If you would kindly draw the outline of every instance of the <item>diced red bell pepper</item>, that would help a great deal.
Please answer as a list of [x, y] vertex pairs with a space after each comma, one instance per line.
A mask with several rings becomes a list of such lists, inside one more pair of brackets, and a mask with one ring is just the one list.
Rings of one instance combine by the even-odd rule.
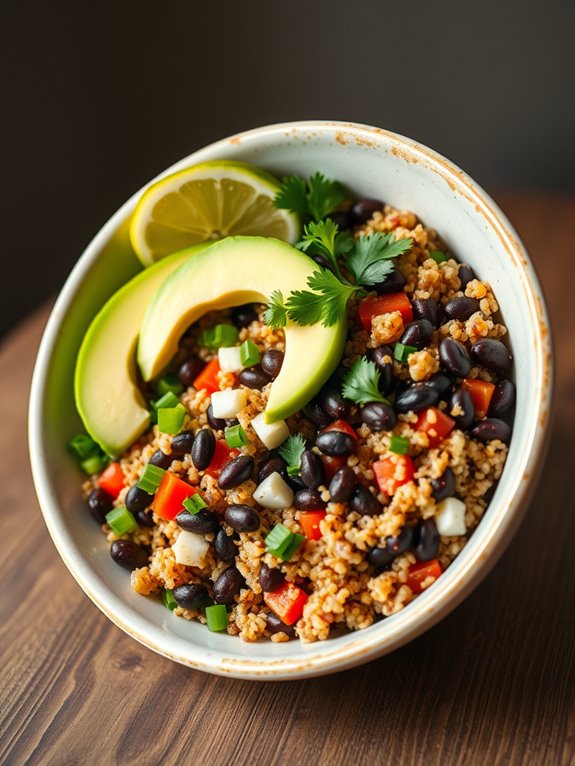
[[322, 510], [318, 510], [314, 511], [309, 511], [300, 513], [299, 523], [307, 539], [312, 540], [318, 540], [323, 536], [319, 526], [320, 521], [325, 518], [326, 512]]
[[113, 498], [117, 498], [123, 488], [125, 479], [125, 475], [119, 463], [117, 462], [111, 462], [100, 475], [98, 480], [99, 486]]
[[303, 609], [308, 599], [307, 594], [300, 588], [293, 583], [285, 581], [276, 591], [264, 593], [264, 601], [267, 605], [281, 621], [287, 625], [292, 625], [300, 619], [303, 613]]
[[462, 383], [462, 387], [469, 392], [478, 418], [482, 418], [486, 417], [495, 386], [493, 383], [478, 379], [464, 379]]
[[207, 364], [194, 381], [193, 385], [196, 390], [200, 390], [205, 389], [209, 395], [219, 390], [218, 374], [220, 370], [219, 362], [217, 357], [215, 357], [207, 363]]
[[322, 433], [328, 431], [332, 430], [339, 431], [345, 433], [349, 435], [357, 441], [359, 437], [358, 435], [351, 425], [346, 421], [342, 419], [338, 419], [327, 426], [322, 430]]
[[421, 586], [428, 578], [432, 577], [436, 580], [442, 575], [442, 569], [439, 560], [435, 559], [427, 562], [417, 562], [409, 567], [407, 579], [407, 584], [414, 593], [418, 594], [427, 589]]
[[228, 447], [225, 441], [221, 440], [216, 440], [214, 452], [211, 462], [205, 470], [205, 473], [216, 479], [225, 464], [240, 454], [239, 450]]
[[326, 479], [329, 483], [334, 476], [336, 472], [347, 464], [347, 457], [343, 457], [322, 455], [321, 459], [323, 463]]
[[378, 486], [380, 490], [390, 496], [394, 495], [398, 488], [414, 478], [415, 468], [412, 460], [410, 456], [406, 455], [393, 454], [388, 457], [375, 462], [373, 468]]
[[162, 478], [154, 499], [152, 507], [155, 513], [167, 520], [173, 520], [183, 509], [183, 503], [185, 499], [197, 493], [197, 489], [181, 479], [173, 472], [167, 471]]
[[371, 332], [372, 319], [376, 316], [387, 313], [398, 311], [400, 312], [405, 326], [413, 321], [413, 314], [410, 300], [405, 292], [393, 293], [368, 297], [361, 300], [359, 304], [359, 316], [362, 327], [366, 332]]
[[455, 421], [436, 407], [429, 407], [419, 414], [416, 426], [416, 430], [427, 432], [430, 448], [436, 448], [442, 440], [452, 431], [455, 425]]

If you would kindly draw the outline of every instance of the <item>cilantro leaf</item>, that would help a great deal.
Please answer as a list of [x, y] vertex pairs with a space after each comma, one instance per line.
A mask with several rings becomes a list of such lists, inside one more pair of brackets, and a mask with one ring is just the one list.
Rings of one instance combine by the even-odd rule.
[[341, 255], [349, 251], [353, 246], [354, 241], [352, 233], [348, 231], [339, 232], [338, 225], [330, 218], [317, 222], [311, 222], [305, 226], [303, 239], [295, 245], [297, 248], [305, 252], [311, 251], [314, 254], [318, 254], [322, 255], [332, 262], [335, 268], [338, 268], [337, 263], [337, 258]]
[[344, 259], [346, 267], [355, 280], [356, 284], [367, 285], [376, 284], [383, 281], [393, 269], [391, 260], [405, 252], [414, 244], [412, 238], [396, 239], [392, 231], [386, 234], [375, 232], [367, 236], [362, 235], [356, 240], [353, 248], [350, 253], [346, 255]]
[[270, 295], [270, 301], [263, 315], [264, 322], [275, 329], [284, 327], [287, 321], [287, 312], [282, 293], [280, 290], [274, 290]]
[[342, 394], [344, 398], [350, 399], [356, 403], [361, 405], [373, 402], [381, 402], [389, 405], [389, 401], [383, 396], [379, 390], [380, 373], [377, 368], [374, 362], [369, 360], [364, 356], [355, 362], [344, 377], [342, 387]]
[[308, 213], [308, 203], [306, 195], [307, 192], [305, 179], [298, 176], [290, 176], [283, 178], [281, 187], [275, 196], [273, 202], [275, 207], [281, 209], [287, 209], [297, 213], [304, 214]]
[[322, 219], [344, 202], [346, 198], [346, 194], [344, 188], [340, 182], [327, 180], [320, 172], [316, 172], [308, 181], [309, 190], [307, 195], [308, 207], [310, 214], [317, 220]]
[[277, 450], [279, 454], [287, 463], [287, 471], [290, 476], [297, 475], [301, 465], [301, 457], [306, 448], [306, 442], [300, 434], [293, 434], [287, 437], [287, 438]]
[[346, 197], [345, 189], [340, 182], [327, 179], [321, 173], [317, 172], [306, 182], [304, 178], [297, 176], [290, 176], [283, 179], [281, 187], [274, 198], [274, 204], [277, 208], [290, 210], [296, 213], [308, 215], [316, 220], [323, 219], [345, 201]]
[[313, 273], [307, 280], [308, 287], [315, 292], [302, 290], [292, 292], [286, 302], [289, 318], [296, 323], [302, 325], [314, 324], [320, 322], [327, 327], [333, 325], [344, 315], [349, 298], [356, 292], [357, 288], [353, 286], [343, 284], [330, 270], [322, 269]]

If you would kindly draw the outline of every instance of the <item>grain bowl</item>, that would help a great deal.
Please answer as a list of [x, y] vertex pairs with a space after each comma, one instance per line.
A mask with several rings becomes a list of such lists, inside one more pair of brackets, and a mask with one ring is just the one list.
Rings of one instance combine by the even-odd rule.
[[[423, 632], [456, 606], [485, 576], [511, 538], [525, 510], [543, 455], [550, 402], [552, 369], [548, 322], [541, 290], [524, 249], [503, 214], [473, 181], [443, 158], [408, 139], [374, 128], [344, 123], [302, 122], [256, 129], [213, 144], [170, 168], [164, 176], [215, 161], [250, 163], [278, 177], [311, 174], [315, 169], [341, 182], [355, 198], [384, 200], [386, 204], [356, 227], [355, 236], [409, 236], [414, 249], [397, 260], [413, 307], [436, 291], [443, 317], [420, 351], [410, 343], [428, 322], [405, 326], [405, 338], [392, 323], [402, 323], [401, 308], [372, 311], [365, 325], [362, 309], [383, 299], [360, 292], [359, 315], [364, 326], [348, 338], [342, 365], [349, 371], [362, 353], [374, 354], [381, 342], [395, 343], [393, 364], [399, 383], [391, 398], [401, 420], [391, 437], [380, 437], [374, 405], [350, 408], [351, 436], [360, 435], [361, 450], [373, 460], [380, 492], [364, 488], [344, 528], [338, 518], [347, 509], [330, 501], [328, 485], [319, 485], [327, 511], [314, 508], [315, 528], [305, 503], [277, 518], [265, 511], [262, 526], [276, 526], [306, 552], [301, 569], [278, 556], [288, 589], [298, 592], [304, 614], [292, 617], [300, 642], [287, 640], [273, 598], [262, 598], [256, 576], [264, 556], [264, 538], [239, 535], [237, 566], [250, 587], [240, 592], [240, 574], [235, 599], [227, 600], [228, 634], [205, 630], [203, 610], [176, 608], [172, 615], [159, 599], [143, 598], [142, 593], [193, 585], [201, 572], [176, 565], [167, 579], [160, 571], [182, 531], [153, 514], [159, 533], [139, 534], [126, 541], [121, 529], [103, 527], [116, 551], [116, 564], [133, 541], [152, 548], [154, 536], [162, 541], [152, 564], [132, 573], [133, 591], [127, 590], [125, 573], [115, 566], [84, 506], [78, 476], [65, 445], [79, 428], [73, 402], [74, 367], [85, 331], [100, 307], [140, 269], [127, 233], [140, 192], [123, 206], [91, 242], [66, 283], [48, 323], [37, 360], [30, 402], [30, 448], [35, 484], [48, 528], [66, 565], [90, 598], [121, 628], [148, 647], [189, 667], [242, 678], [285, 679], [335, 672], [383, 655]], [[517, 400], [511, 443], [504, 422], [479, 413], [477, 402], [501, 380], [480, 365], [457, 376], [456, 398], [431, 406], [416, 416], [407, 403], [430, 392], [425, 381], [454, 365], [449, 344], [469, 342], [477, 360], [481, 360], [481, 343], [498, 345], [503, 336], [512, 357]], [[340, 581], [341, 602], [330, 612], [332, 599], [316, 589], [304, 579], [319, 552], [345, 534], [346, 542], [335, 546], [359, 566], [348, 575], [363, 582], [352, 607], [345, 607], [348, 590]], [[454, 468], [458, 485], [449, 506], [437, 514], [431, 488], [440, 456]], [[115, 465], [137, 481], [143, 470], [141, 456], [171, 442], [154, 427], [147, 440]], [[415, 459], [415, 478], [402, 506], [395, 499], [397, 471], [391, 479], [383, 460], [395, 465], [407, 448]], [[183, 397], [190, 437], [205, 422], [205, 398], [192, 387]], [[283, 336], [265, 331], [261, 315], [242, 333], [266, 350], [281, 354]], [[236, 461], [257, 459], [258, 434], [251, 434], [249, 419], [240, 411], [229, 438], [242, 434], [247, 454]], [[215, 480], [194, 469], [193, 460], [169, 469], [203, 490]], [[404, 529], [411, 541], [405, 554], [394, 559], [385, 545]], [[319, 463], [322, 443], [351, 440], [337, 430], [319, 436], [309, 461]], [[473, 395], [477, 420], [466, 438], [465, 405]], [[251, 415], [260, 417], [269, 392], [264, 379], [263, 398], [254, 393]], [[444, 453], [437, 451], [437, 420], [446, 427]], [[429, 527], [437, 538], [436, 521], [442, 535], [429, 554]], [[210, 558], [214, 581], [227, 567]], [[266, 548], [266, 568], [277, 566], [273, 548]], [[410, 502], [420, 510], [401, 529]], [[127, 485], [116, 504], [114, 519], [122, 514]], [[287, 422], [308, 436], [304, 418]], [[225, 378], [219, 381], [225, 399], [233, 387]], [[361, 518], [387, 511], [380, 524]], [[468, 480], [465, 463], [474, 463], [474, 479]], [[360, 483], [371, 474], [369, 466], [357, 474]], [[494, 491], [488, 505], [480, 499], [488, 488]], [[469, 304], [476, 313], [457, 317]], [[357, 469], [357, 459], [350, 455], [348, 467]], [[325, 568], [315, 563], [325, 586]], [[353, 348], [361, 334], [365, 348]], [[214, 598], [209, 580], [205, 598]], [[339, 631], [344, 622], [356, 632]], [[339, 563], [333, 565], [334, 588]], [[466, 279], [458, 262], [467, 264]], [[206, 609], [226, 612], [223, 605]]]

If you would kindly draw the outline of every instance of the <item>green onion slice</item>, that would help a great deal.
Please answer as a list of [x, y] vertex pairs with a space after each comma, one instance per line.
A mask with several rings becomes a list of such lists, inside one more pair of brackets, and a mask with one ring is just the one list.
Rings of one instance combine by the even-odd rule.
[[149, 494], [155, 494], [165, 473], [166, 470], [152, 464], [148, 463], [136, 485], [136, 486]]
[[403, 363], [407, 362], [408, 356], [418, 350], [415, 346], [408, 345], [397, 342], [394, 349], [394, 356], [396, 360]]
[[156, 387], [157, 393], [161, 397], [168, 393], [172, 393], [176, 396], [182, 393], [184, 388], [176, 373], [168, 373], [156, 381]]
[[162, 600], [165, 606], [171, 611], [175, 609], [178, 605], [175, 599], [171, 590], [164, 588], [162, 591]]
[[240, 356], [242, 364], [246, 367], [251, 367], [260, 363], [260, 351], [256, 344], [250, 340], [245, 340], [240, 347]]
[[124, 506], [120, 506], [111, 510], [105, 517], [108, 525], [116, 535], [121, 535], [138, 528], [138, 526], [133, 515]]
[[214, 632], [218, 632], [224, 630], [227, 626], [228, 618], [226, 605], [222, 604], [206, 606], [205, 611], [208, 629]]
[[193, 495], [186, 498], [183, 502], [183, 507], [190, 513], [195, 515], [196, 514], [203, 509], [207, 507], [207, 505], [199, 493]]
[[399, 435], [393, 434], [390, 441], [389, 450], [395, 453], [400, 455], [404, 455], [408, 452], [409, 440], [405, 437]]
[[175, 407], [169, 408], [162, 408], [158, 410], [158, 427], [161, 433], [173, 435], [178, 433], [182, 427], [185, 419], [186, 413], [185, 407], [179, 403]]
[[235, 448], [240, 447], [248, 443], [248, 438], [245, 431], [240, 424], [225, 428], [225, 438], [227, 446], [231, 448]]

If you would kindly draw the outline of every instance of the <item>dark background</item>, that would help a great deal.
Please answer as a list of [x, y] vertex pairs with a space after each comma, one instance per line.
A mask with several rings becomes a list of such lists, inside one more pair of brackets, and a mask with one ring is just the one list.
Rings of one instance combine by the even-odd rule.
[[35, 2], [0, 0], [1, 143], [2, 287], [0, 334], [57, 290], [88, 241], [116, 208], [133, 192], [162, 169], [202, 145], [243, 129], [280, 121], [311, 118], [356, 120], [411, 136], [448, 156], [490, 190], [506, 187], [569, 193], [575, 191], [575, 43], [575, 3], [571, 0], [485, 0], [479, 3], [418, 0], [414, 2], [263, 0], [211, 3], [176, 0], [160, 2]]

